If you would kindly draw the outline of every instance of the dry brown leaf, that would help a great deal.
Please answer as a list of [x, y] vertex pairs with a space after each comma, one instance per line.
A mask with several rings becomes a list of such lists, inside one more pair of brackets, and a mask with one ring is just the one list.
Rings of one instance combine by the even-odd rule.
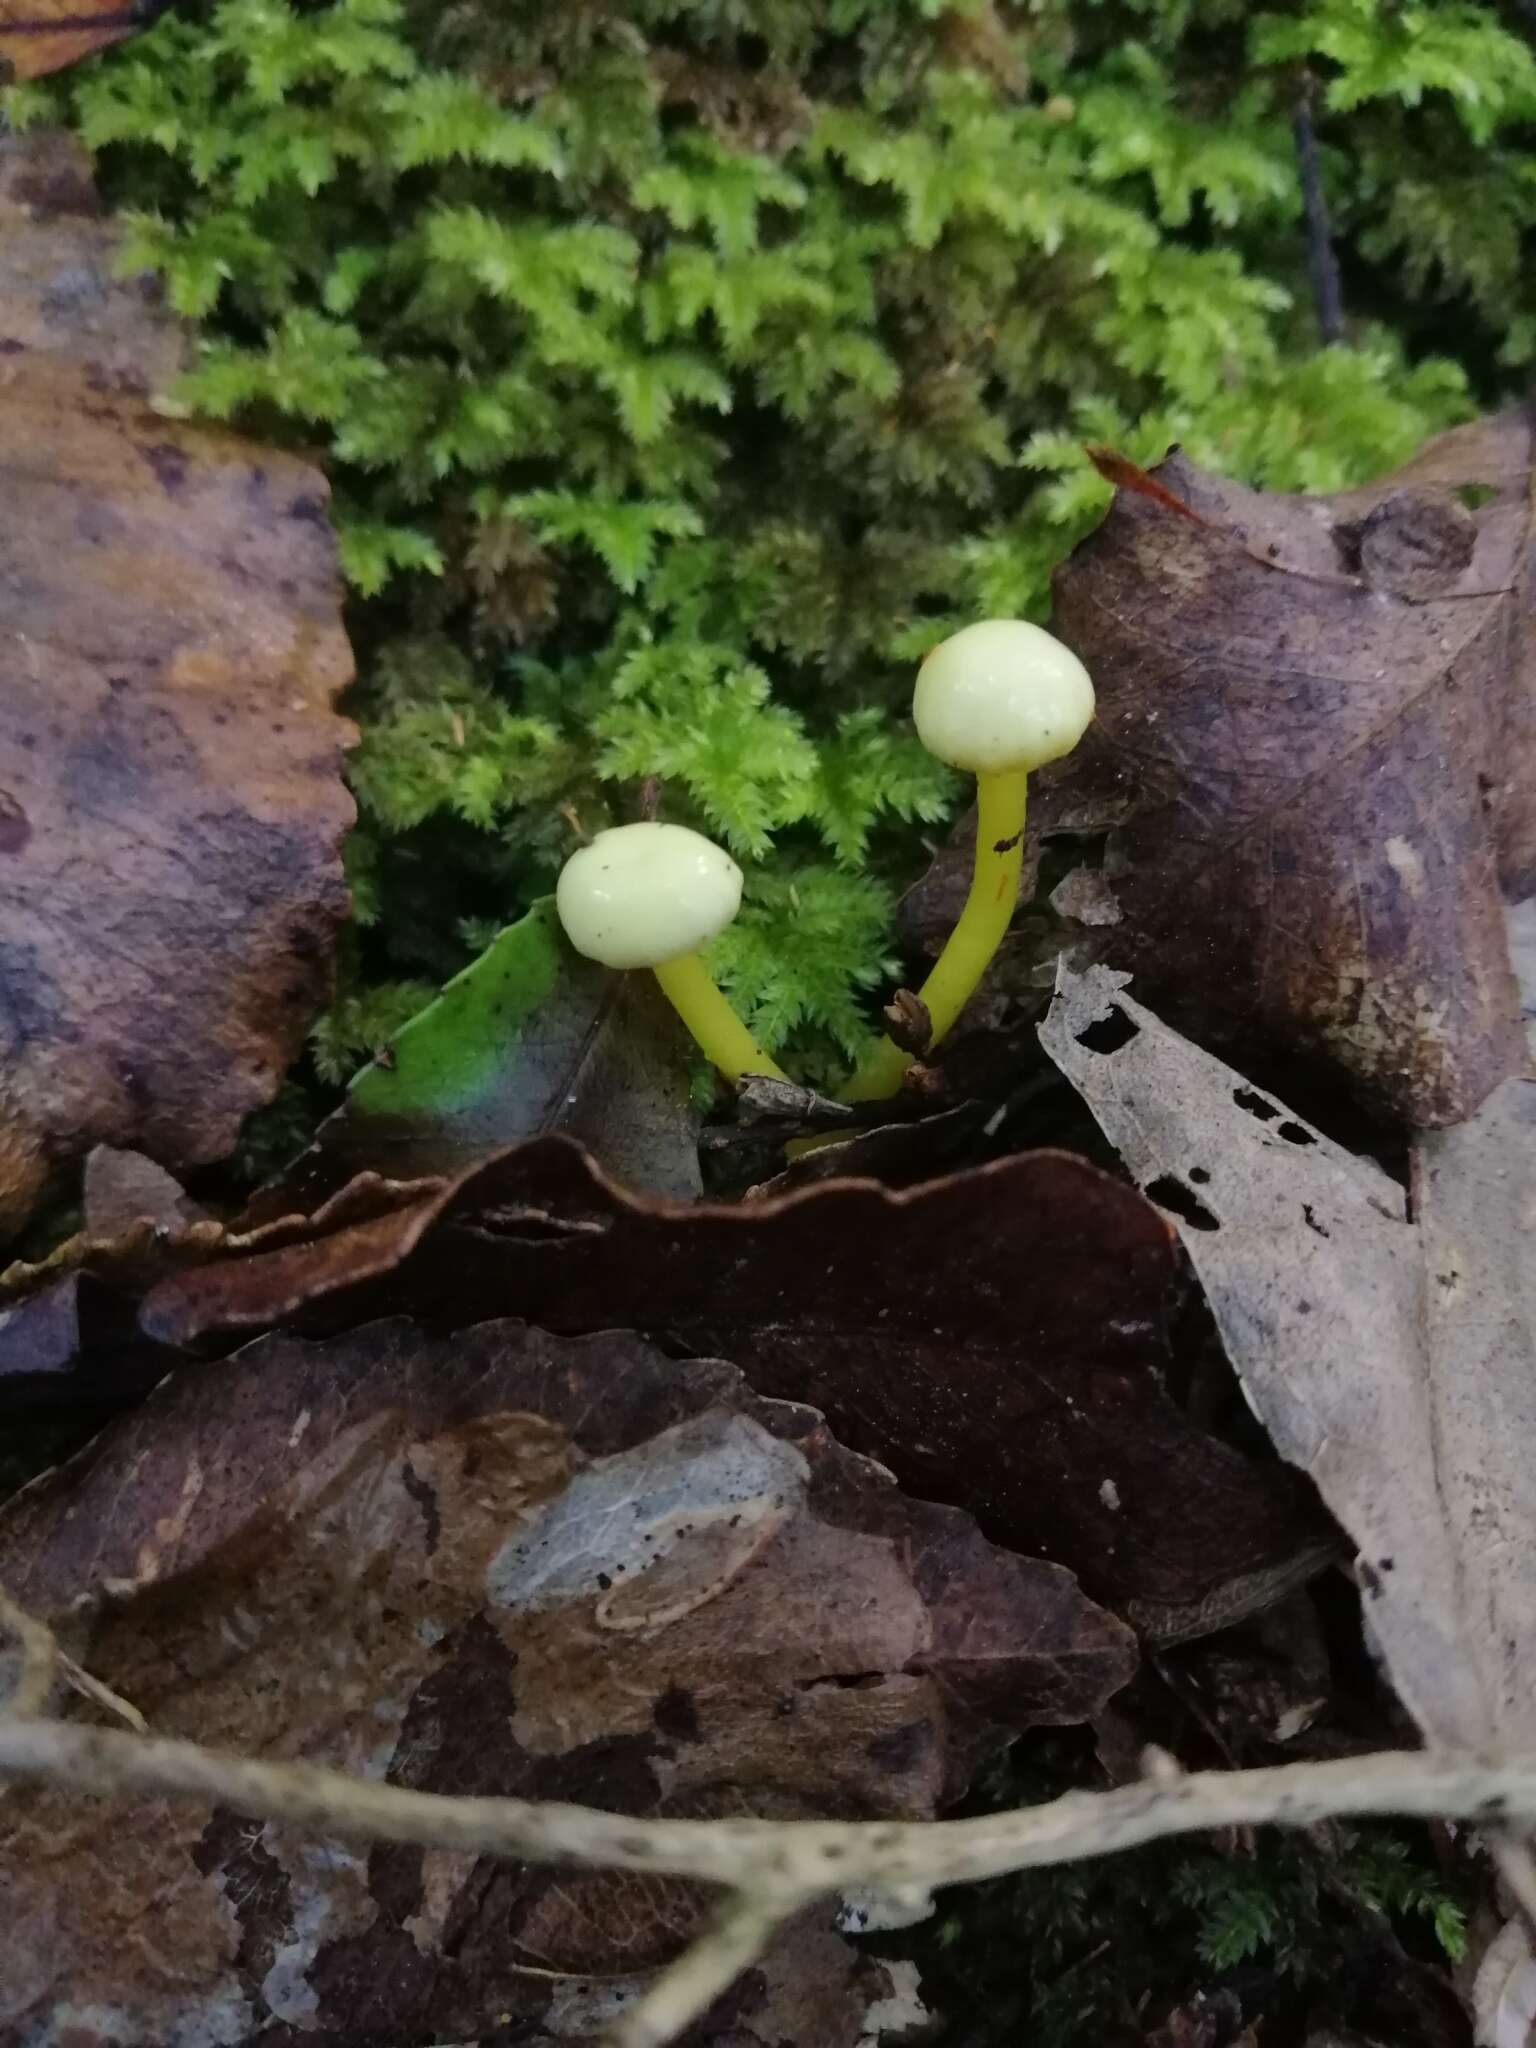
[[683, 1204], [626, 1193], [566, 1139], [548, 1138], [497, 1158], [425, 1203], [327, 1237], [180, 1275], [150, 1290], [140, 1325], [156, 1341], [183, 1346], [300, 1317], [329, 1330], [396, 1309], [452, 1325], [510, 1311], [566, 1333], [636, 1326], [674, 1349], [732, 1358], [764, 1393], [813, 1403], [852, 1446], [884, 1461], [906, 1487], [964, 1506], [994, 1541], [1068, 1564], [1094, 1593], [1159, 1641], [1204, 1633], [1268, 1603], [1334, 1556], [1337, 1537], [1307, 1488], [1279, 1464], [1256, 1465], [1187, 1420], [1163, 1391], [1168, 1319], [1182, 1287], [1168, 1223], [1133, 1190], [1071, 1155], [1039, 1150], [894, 1193], [872, 1181], [835, 1180], [743, 1205]]
[[1121, 976], [1101, 966], [1082, 973], [1063, 965], [1057, 1002], [1040, 1036], [1049, 1054], [1080, 1090], [1136, 1179], [1180, 1217], [1182, 1234], [1245, 1392], [1281, 1454], [1308, 1473], [1357, 1546], [1367, 1622], [1402, 1699], [1429, 1739], [1449, 1744], [1519, 1746], [1536, 1740], [1536, 1474], [1531, 1458], [1536, 1357], [1530, 1230], [1536, 1207], [1535, 1082], [1507, 1081], [1468, 1125], [1421, 1141], [1413, 1222], [1401, 1186], [1343, 1150], [1131, 999]]
[[[1504, 939], [1499, 882], [1523, 888], [1536, 879], [1536, 702], [1530, 548], [1533, 414], [1521, 410], [1444, 434], [1403, 471], [1368, 489], [1328, 500], [1251, 492], [1172, 456], [1155, 475], [1200, 517], [1179, 517], [1141, 491], [1121, 489], [1102, 528], [1056, 574], [1056, 624], [1095, 675], [1099, 717], [1052, 796], [1132, 816], [1111, 837], [1106, 867], [1123, 919], [1102, 937], [1101, 958], [1137, 973], [1139, 990], [1174, 1021], [1208, 1036], [1318, 1053], [1339, 1065], [1368, 1100], [1419, 1126], [1459, 1121], [1522, 1062], [1517, 1000]], [[1472, 511], [1457, 494], [1488, 497]]]
[[181, 337], [135, 284], [114, 282], [115, 233], [98, 219], [84, 170], [57, 137], [0, 141], [0, 575], [7, 591], [0, 744], [0, 1231], [21, 1221], [58, 1164], [100, 1143], [137, 1147], [165, 1165], [195, 1165], [227, 1152], [245, 1115], [270, 1098], [327, 991], [334, 933], [348, 906], [339, 848], [354, 811], [339, 772], [353, 729], [332, 708], [352, 675], [322, 477], [295, 458], [164, 418], [146, 401], [174, 373]]
[[142, 32], [171, 4], [171, 0], [0, 0], [0, 65], [10, 80], [31, 80], [65, 69], [98, 51]]
[[[71, 1463], [0, 1513], [0, 1580], [163, 1733], [264, 1756], [329, 1763], [421, 1789], [579, 1800], [626, 1813], [927, 1817], [964, 1787], [973, 1763], [1011, 1729], [1082, 1719], [1123, 1682], [1135, 1664], [1130, 1633], [1084, 1598], [1067, 1572], [990, 1549], [964, 1514], [906, 1499], [877, 1468], [841, 1449], [811, 1410], [761, 1400], [722, 1362], [675, 1363], [624, 1333], [568, 1342], [510, 1323], [436, 1339], [395, 1321], [326, 1345], [267, 1338], [213, 1373], [189, 1367]], [[569, 2006], [671, 1956], [697, 1927], [702, 1901], [688, 1886], [382, 1845], [358, 1853], [227, 1815], [156, 1802], [104, 1812], [55, 1792], [14, 1790], [0, 1807], [0, 2043], [6, 2048], [161, 2048], [170, 2039], [251, 2042], [284, 2023], [321, 2048], [401, 2038], [461, 2039], [511, 2022], [564, 2031]], [[854, 2048], [870, 1998], [851, 1996], [858, 1971], [835, 1949], [803, 1978], [797, 2048]], [[761, 1983], [736, 1991], [731, 2041], [753, 2040]]]

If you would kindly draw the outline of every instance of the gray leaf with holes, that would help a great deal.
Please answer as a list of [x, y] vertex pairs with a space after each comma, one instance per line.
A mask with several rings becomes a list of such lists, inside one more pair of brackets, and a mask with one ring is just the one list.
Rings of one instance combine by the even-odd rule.
[[1326, 1138], [1128, 997], [1124, 974], [1063, 963], [1041, 1041], [1084, 1098], [1141, 1187], [1176, 1219], [1247, 1397], [1282, 1455], [1307, 1472], [1356, 1545], [1367, 1623], [1403, 1700], [1432, 1741], [1536, 1742], [1536, 1269], [1528, 1244], [1536, 1212], [1536, 1083], [1506, 1082], [1468, 1124], [1423, 1138], [1415, 1147], [1414, 1217], [1400, 1185]]

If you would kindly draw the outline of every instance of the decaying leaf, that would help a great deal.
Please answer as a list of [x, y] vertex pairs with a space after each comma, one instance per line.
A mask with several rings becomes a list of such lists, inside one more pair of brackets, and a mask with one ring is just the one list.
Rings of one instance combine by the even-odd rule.
[[[1206, 1036], [1314, 1052], [1340, 1065], [1367, 1099], [1422, 1127], [1459, 1121], [1522, 1062], [1517, 1001], [1503, 934], [1500, 888], [1536, 881], [1536, 680], [1530, 552], [1533, 413], [1521, 410], [1442, 435], [1403, 471], [1368, 490], [1328, 499], [1250, 492], [1172, 456], [1155, 474], [1200, 520], [1177, 516], [1139, 490], [1121, 490], [1102, 528], [1057, 572], [1055, 623], [1095, 675], [1099, 715], [1055, 792], [1131, 816], [1111, 837], [1106, 868], [1123, 918], [1102, 937], [1101, 958], [1137, 973], [1139, 990], [1174, 1020]], [[1457, 494], [1487, 498], [1471, 511]]]
[[418, 1207], [268, 1254], [218, 1262], [161, 1283], [145, 1298], [140, 1325], [156, 1340], [182, 1346], [300, 1316], [312, 1327], [343, 1329], [365, 1315], [403, 1310], [451, 1325], [511, 1311], [561, 1333], [635, 1326], [672, 1349], [732, 1358], [762, 1392], [816, 1405], [849, 1444], [885, 1462], [906, 1487], [965, 1507], [994, 1541], [1068, 1564], [1098, 1596], [1157, 1639], [1199, 1634], [1273, 1599], [1333, 1554], [1334, 1534], [1306, 1488], [1281, 1466], [1258, 1466], [1187, 1422], [1160, 1387], [1168, 1315], [1180, 1289], [1172, 1233], [1149, 1202], [1080, 1159], [1046, 1150], [895, 1192], [870, 1181], [831, 1181], [745, 1205], [686, 1205], [626, 1194], [568, 1141], [555, 1136], [494, 1160]]
[[1100, 966], [1081, 974], [1064, 965], [1057, 1002], [1041, 1035], [1048, 1052], [1079, 1089], [1139, 1183], [1175, 1215], [1239, 1378], [1280, 1453], [1308, 1473], [1356, 1545], [1368, 1624], [1404, 1703], [1431, 1740], [1469, 1746], [1536, 1741], [1536, 1482], [1531, 1461], [1536, 1355], [1530, 1228], [1536, 1209], [1535, 1082], [1507, 1081], [1466, 1126], [1422, 1141], [1416, 1165], [1415, 1221], [1409, 1222], [1404, 1190], [1371, 1164], [1344, 1151], [1130, 998], [1122, 976]]
[[366, 1168], [400, 1179], [457, 1174], [492, 1151], [551, 1130], [566, 1130], [626, 1184], [683, 1198], [700, 1192], [696, 1116], [690, 1111], [686, 1039], [650, 975], [616, 975], [578, 956], [564, 938], [550, 898], [499, 934], [482, 955], [395, 1036], [386, 1059], [364, 1068], [353, 1081], [346, 1102], [259, 1208], [311, 1207]]
[[[568, 1342], [510, 1322], [435, 1339], [398, 1320], [325, 1344], [266, 1338], [214, 1372], [187, 1368], [76, 1459], [0, 1511], [0, 1583], [88, 1654], [92, 1673], [143, 1710], [153, 1728], [236, 1751], [330, 1763], [418, 1788], [581, 1800], [624, 1813], [927, 1816], [962, 1788], [976, 1759], [1012, 1730], [1091, 1714], [1134, 1668], [1130, 1632], [1087, 1601], [1065, 1570], [992, 1550], [963, 1513], [906, 1499], [877, 1468], [841, 1449], [814, 1412], [760, 1399], [722, 1362], [676, 1363], [621, 1332]], [[317, 2047], [480, 2035], [502, 2025], [587, 2039], [581, 2014], [675, 1952], [696, 1928], [703, 1901], [687, 1886], [380, 1845], [365, 1853], [159, 1801], [105, 1813], [49, 1791], [16, 1789], [0, 1805], [0, 2040], [8, 2048], [159, 2048], [172, 2039], [237, 2043], [299, 2036]], [[762, 1982], [739, 1986], [720, 2038], [854, 2048], [876, 1984], [853, 1998], [856, 1969], [813, 1919], [801, 1932], [816, 1967], [788, 1973], [780, 1997], [802, 2000], [793, 2033], [757, 2029]]]
[[166, 419], [147, 402], [175, 369], [181, 338], [135, 284], [113, 281], [114, 232], [96, 217], [86, 174], [57, 137], [0, 141], [0, 574], [6, 593], [0, 729], [0, 1231], [22, 1220], [55, 1166], [99, 1142], [138, 1148], [170, 1166], [205, 1162], [229, 1150], [244, 1115], [271, 1097], [327, 989], [333, 935], [348, 906], [338, 848], [354, 812], [339, 771], [353, 729], [331, 707], [351, 676], [322, 477], [295, 458]]
[[198, 1212], [174, 1182], [139, 1154], [110, 1154], [100, 1146], [87, 1157], [85, 1177], [85, 1227], [36, 1264], [15, 1263], [0, 1273], [0, 1416], [27, 1417], [56, 1412], [82, 1417], [115, 1412], [138, 1397], [178, 1360], [176, 1351], [144, 1337], [137, 1320], [137, 1298], [167, 1277], [222, 1257], [239, 1257], [374, 1225], [403, 1210], [415, 1214], [446, 1186], [439, 1178], [399, 1183], [365, 1170], [312, 1211], [281, 1210], [264, 1221], [228, 1225]]
[[889, 1187], [911, 1186], [933, 1178], [974, 1157], [983, 1126], [994, 1113], [991, 1105], [972, 1100], [927, 1117], [875, 1125], [844, 1138], [830, 1132], [832, 1141], [800, 1153], [786, 1165], [781, 1164], [782, 1153], [773, 1161], [777, 1171], [750, 1191], [754, 1199], [781, 1195], [816, 1182], [840, 1178], [874, 1179]]
[[100, 1144], [86, 1156], [82, 1184], [83, 1231], [86, 1236], [100, 1240], [113, 1240], [146, 1224], [156, 1231], [175, 1234], [207, 1220], [207, 1211], [191, 1199], [171, 1174], [141, 1153]]
[[1476, 2048], [1528, 2048], [1536, 2029], [1536, 1958], [1532, 1954], [1530, 1937], [1522, 1921], [1509, 1920], [1488, 1946], [1477, 1969], [1472, 1989], [1472, 2001]]
[[[1237, 1628], [1159, 1654], [1156, 1671], [1171, 1695], [1184, 1706], [1223, 1762], [1235, 1766], [1273, 1761], [1278, 1753], [1304, 1755], [1294, 1746], [1330, 1706], [1335, 1687], [1327, 1643], [1310, 1590], [1303, 1589]], [[1336, 1727], [1328, 1732], [1331, 1742], [1339, 1739]]]
[[65, 69], [102, 49], [129, 38], [150, 25], [171, 4], [171, 0], [0, 0], [0, 65], [10, 80], [31, 80]]

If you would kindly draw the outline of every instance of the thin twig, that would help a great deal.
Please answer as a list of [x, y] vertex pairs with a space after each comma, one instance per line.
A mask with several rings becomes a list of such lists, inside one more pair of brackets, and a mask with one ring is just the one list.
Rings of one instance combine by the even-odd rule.
[[728, 1896], [710, 1930], [621, 2017], [614, 2048], [657, 2048], [705, 2010], [801, 1907], [845, 1889], [935, 1887], [1124, 1850], [1161, 1836], [1270, 1823], [1303, 1827], [1347, 1813], [1459, 1818], [1502, 1832], [1536, 1824], [1536, 1759], [1449, 1752], [1397, 1753], [1248, 1771], [1153, 1775], [1106, 1793], [1073, 1793], [1046, 1805], [956, 1822], [876, 1823], [640, 1820], [567, 1804], [429, 1795], [309, 1765], [267, 1763], [230, 1756], [187, 1743], [40, 1719], [0, 1718], [0, 1777], [43, 1780], [83, 1794], [188, 1796], [248, 1816], [359, 1839], [386, 1840], [557, 1864], [579, 1864], [685, 1877], [719, 1886]]
[[808, 1899], [789, 1906], [762, 1895], [739, 1891], [728, 1898], [703, 1932], [616, 2021], [610, 2035], [612, 2048], [662, 2048], [700, 2018], [740, 1975], [760, 1959], [784, 1925]]
[[1344, 337], [1344, 317], [1340, 274], [1334, 245], [1312, 113], [1314, 82], [1310, 73], [1303, 70], [1292, 125], [1307, 231], [1308, 263], [1321, 338], [1325, 346], [1339, 342]]
[[66, 1653], [59, 1649], [57, 1656], [59, 1672], [67, 1684], [82, 1697], [122, 1720], [138, 1734], [143, 1735], [149, 1730], [146, 1718], [137, 1707], [93, 1676]]
[[26, 1611], [0, 1586], [0, 1629], [18, 1640], [22, 1654], [22, 1668], [16, 1686], [0, 1706], [0, 1712], [29, 1717], [44, 1711], [56, 1676], [77, 1693], [119, 1718], [140, 1734], [146, 1733], [148, 1725], [140, 1710], [88, 1672], [63, 1650], [51, 1629]]

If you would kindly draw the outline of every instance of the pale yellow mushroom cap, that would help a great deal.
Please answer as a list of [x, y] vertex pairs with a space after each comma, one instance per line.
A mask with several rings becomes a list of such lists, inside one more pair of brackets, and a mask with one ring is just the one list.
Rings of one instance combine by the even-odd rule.
[[729, 854], [698, 833], [674, 824], [644, 822], [604, 830], [566, 862], [557, 883], [556, 908], [571, 944], [584, 955], [614, 969], [648, 968], [691, 953], [731, 923], [740, 907], [743, 873]]
[[1033, 770], [1073, 750], [1093, 716], [1095, 699], [1090, 677], [1077, 656], [1044, 629], [1024, 621], [995, 620], [969, 625], [931, 650], [920, 667], [912, 706], [918, 733], [928, 751], [949, 764], [982, 775], [1017, 769]]

